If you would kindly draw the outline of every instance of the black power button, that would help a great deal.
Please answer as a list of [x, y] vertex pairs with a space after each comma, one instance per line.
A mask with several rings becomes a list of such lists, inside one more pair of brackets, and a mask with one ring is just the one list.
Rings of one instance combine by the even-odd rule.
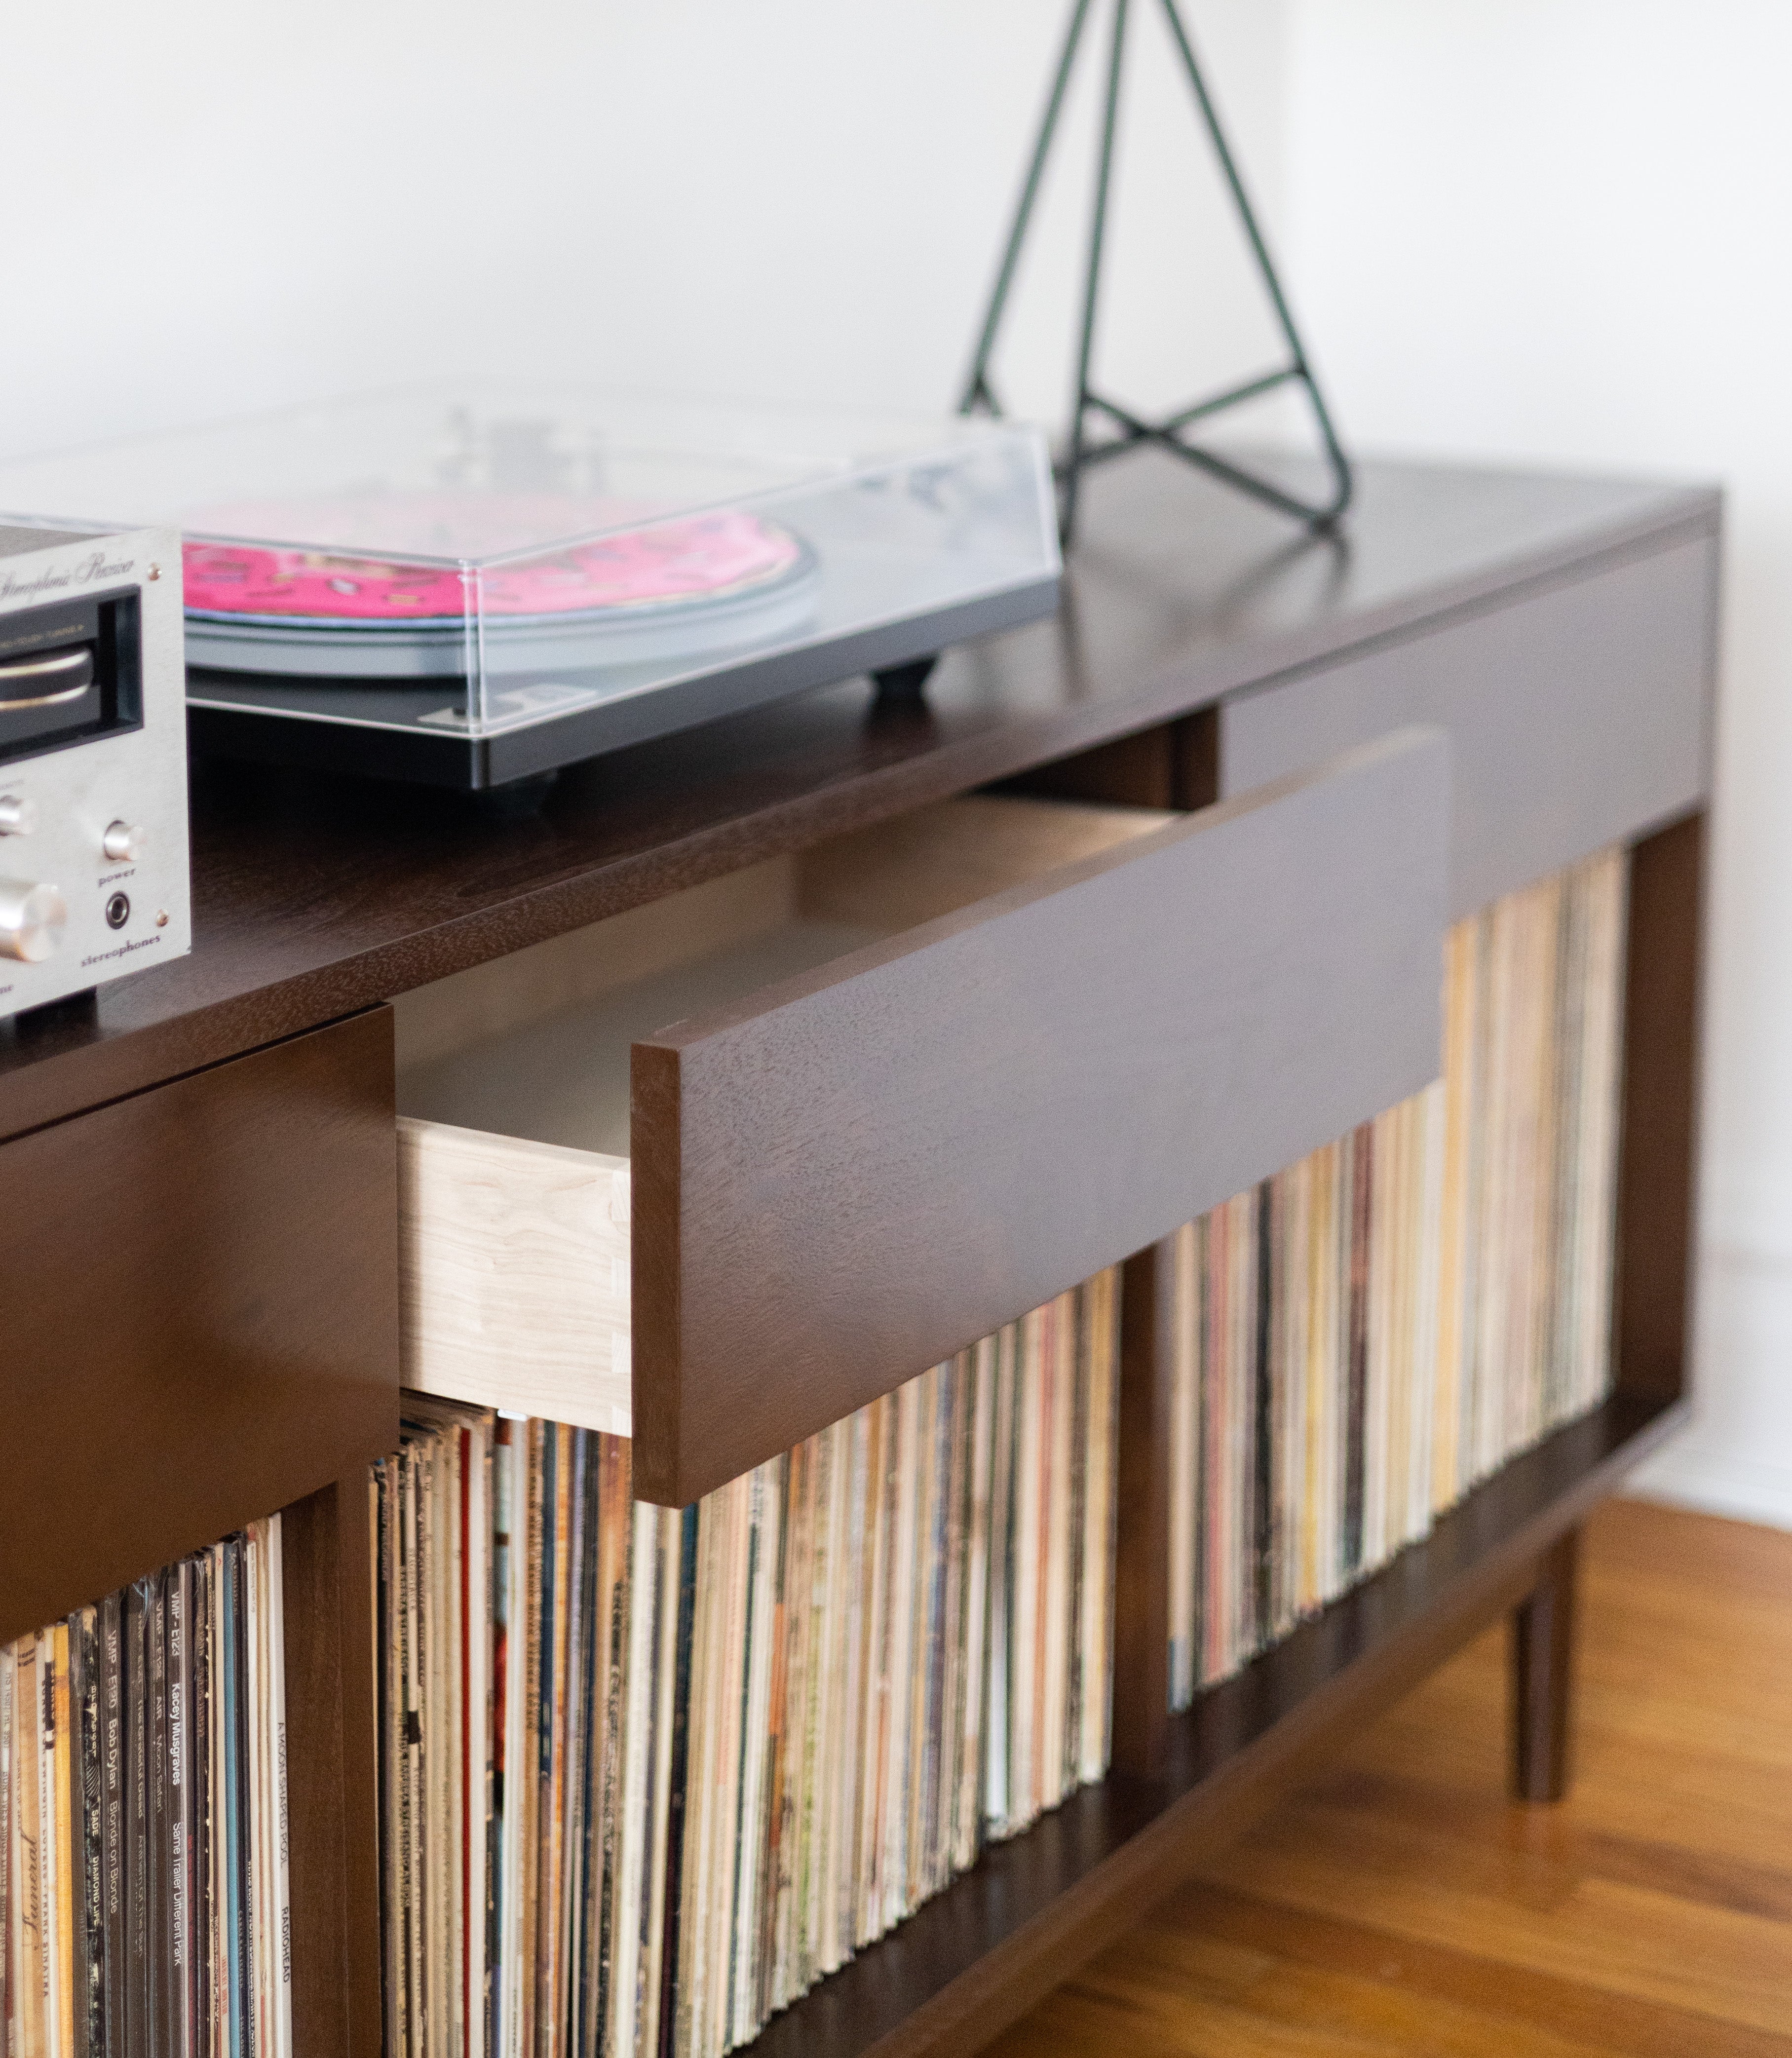
[[129, 919], [130, 903], [127, 896], [121, 891], [111, 896], [106, 904], [105, 912], [107, 924], [114, 930], [122, 928]]

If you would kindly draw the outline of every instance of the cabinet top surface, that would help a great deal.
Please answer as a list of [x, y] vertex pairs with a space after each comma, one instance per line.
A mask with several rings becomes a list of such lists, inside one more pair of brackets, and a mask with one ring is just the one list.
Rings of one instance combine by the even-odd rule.
[[95, 1016], [24, 1034], [0, 1023], [0, 1137], [16, 1134], [349, 1012], [461, 969], [820, 837], [867, 824], [1185, 713], [1243, 688], [1559, 575], [1717, 522], [1715, 489], [1388, 463], [1360, 467], [1358, 500], [1337, 538], [1315, 537], [1154, 453], [1111, 467], [1092, 479], [1058, 617], [949, 652], [933, 677], [925, 711], [874, 714], [861, 680], [600, 759], [567, 773], [539, 816], [509, 823], [482, 816], [459, 796], [218, 763], [194, 767], [194, 946], [190, 957], [101, 990]]

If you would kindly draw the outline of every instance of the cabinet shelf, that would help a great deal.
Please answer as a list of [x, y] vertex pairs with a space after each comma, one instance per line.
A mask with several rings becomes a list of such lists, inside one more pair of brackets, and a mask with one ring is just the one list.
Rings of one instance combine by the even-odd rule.
[[1328, 1747], [1345, 1724], [1358, 1725], [1417, 1684], [1439, 1661], [1528, 1593], [1543, 1554], [1684, 1419], [1685, 1402], [1620, 1393], [1514, 1459], [1469, 1494], [1422, 1539], [1170, 1722], [1166, 1770], [1154, 1779], [1117, 1773], [1076, 1794], [1020, 1837], [988, 1849], [975, 1866], [892, 1932], [775, 2018], [746, 2049], [753, 2058], [936, 2058], [972, 2052], [1099, 1949], [1184, 1876], [1198, 1851], [1215, 1847]]

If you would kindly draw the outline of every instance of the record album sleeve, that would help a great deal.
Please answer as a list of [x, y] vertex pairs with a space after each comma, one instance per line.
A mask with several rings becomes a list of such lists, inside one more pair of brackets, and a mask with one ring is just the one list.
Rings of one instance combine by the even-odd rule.
[[105, 2058], [105, 1938], [102, 1818], [104, 1803], [98, 1609], [88, 1606], [70, 1619], [71, 1722], [75, 1747], [74, 1806], [76, 1878], [75, 2005], [72, 2048], [74, 2058]]
[[101, 1863], [103, 1926], [105, 2058], [127, 2058], [129, 1940], [126, 1853], [128, 1841], [128, 1742], [125, 1711], [125, 1596], [113, 1592], [100, 1604], [99, 1637], [101, 1802]]
[[125, 1590], [124, 1630], [126, 1790], [125, 1797], [126, 2045], [128, 2058], [153, 2058], [150, 2007], [150, 1798], [148, 1754], [149, 1706], [149, 1639], [153, 1607], [152, 1581], [140, 1579]]
[[17, 2048], [13, 1966], [12, 1963], [17, 1913], [17, 1869], [13, 1848], [15, 1826], [14, 1802], [16, 1663], [11, 1645], [0, 1645], [0, 2052], [12, 2058]]

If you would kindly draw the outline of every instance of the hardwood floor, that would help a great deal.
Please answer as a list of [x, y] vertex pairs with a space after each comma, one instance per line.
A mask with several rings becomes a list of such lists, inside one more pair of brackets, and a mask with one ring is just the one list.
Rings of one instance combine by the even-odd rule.
[[1583, 1558], [1577, 1756], [1571, 1798], [1556, 1806], [1518, 1807], [1505, 1801], [1504, 1631], [1482, 1639], [1369, 1731], [1329, 1776], [1303, 1791], [992, 2047], [999, 2058], [1479, 2058], [1492, 2053], [1578, 2058], [1792, 2058], [1792, 1535], [1632, 1503], [1609, 1503], [1590, 1524]]

